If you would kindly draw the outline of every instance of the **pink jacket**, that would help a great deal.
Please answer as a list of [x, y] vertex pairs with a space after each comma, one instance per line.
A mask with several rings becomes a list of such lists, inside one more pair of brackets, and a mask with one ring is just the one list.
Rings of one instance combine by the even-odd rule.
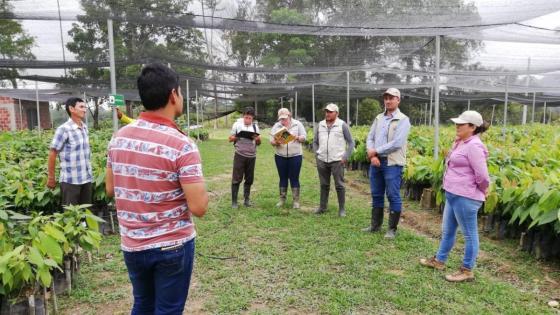
[[487, 165], [488, 153], [487, 149], [480, 139], [478, 135], [474, 135], [463, 142], [456, 140], [446, 159], [446, 163], [447, 167], [444, 175], [443, 184], [444, 190], [457, 195], [480, 201], [485, 201], [485, 197], [490, 181]]

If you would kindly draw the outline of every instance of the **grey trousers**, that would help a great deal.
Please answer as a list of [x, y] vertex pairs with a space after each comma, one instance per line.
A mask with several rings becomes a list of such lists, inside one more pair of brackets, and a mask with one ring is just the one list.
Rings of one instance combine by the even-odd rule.
[[332, 174], [336, 190], [339, 191], [344, 190], [345, 186], [344, 175], [344, 166], [342, 162], [338, 161], [327, 163], [320, 160], [316, 158], [317, 164], [317, 168], [321, 187], [328, 189], [330, 189], [330, 178]]
[[73, 204], [73, 205], [92, 204], [92, 183], [87, 183], [79, 185], [71, 184], [62, 182], [60, 183], [62, 198], [62, 206]]

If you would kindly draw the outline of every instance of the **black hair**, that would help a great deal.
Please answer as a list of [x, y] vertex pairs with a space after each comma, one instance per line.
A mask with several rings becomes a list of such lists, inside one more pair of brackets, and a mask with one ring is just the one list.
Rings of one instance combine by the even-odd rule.
[[249, 106], [250, 107], [245, 107], [243, 113], [243, 115], [249, 115], [253, 117], [255, 117], [255, 112], [254, 108]]
[[[481, 126], [476, 127], [473, 134], [481, 134], [485, 132], [489, 129], [489, 123], [485, 121], [482, 122]], [[469, 124], [469, 125], [474, 126], [473, 124]]]
[[163, 108], [167, 105], [171, 91], [174, 89], [179, 93], [179, 77], [175, 71], [168, 67], [160, 63], [153, 63], [145, 66], [142, 70], [140, 75], [137, 80], [137, 85], [140, 97], [144, 107], [147, 111], [152, 111]]
[[78, 102], [84, 102], [84, 100], [80, 98], [76, 97], [71, 97], [67, 99], [65, 103], [65, 109], [68, 115], [71, 116], [70, 107], [75, 107]]

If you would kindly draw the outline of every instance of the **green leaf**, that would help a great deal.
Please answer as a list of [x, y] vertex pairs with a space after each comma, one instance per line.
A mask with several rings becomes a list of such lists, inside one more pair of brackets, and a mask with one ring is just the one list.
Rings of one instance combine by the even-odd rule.
[[46, 250], [46, 254], [57, 262], [62, 264], [63, 253], [62, 249], [60, 245], [54, 238], [50, 236], [45, 234], [41, 234], [40, 237], [43, 246]]
[[54, 238], [58, 241], [62, 242], [66, 242], [67, 241], [65, 236], [64, 233], [52, 225], [51, 226], [50, 224], [45, 226], [44, 230], [46, 234]]
[[560, 210], [556, 209], [554, 209], [549, 211], [548, 211], [543, 214], [539, 217], [539, 225], [541, 225], [549, 223], [557, 220], [558, 219], [558, 215], [560, 212]]
[[33, 264], [40, 268], [43, 266], [44, 266], [44, 261], [43, 257], [40, 253], [38, 249], [34, 247], [29, 247], [28, 261]]
[[48, 287], [51, 285], [52, 277], [49, 269], [46, 265], [45, 267], [39, 269], [37, 272], [39, 279], [44, 287]]

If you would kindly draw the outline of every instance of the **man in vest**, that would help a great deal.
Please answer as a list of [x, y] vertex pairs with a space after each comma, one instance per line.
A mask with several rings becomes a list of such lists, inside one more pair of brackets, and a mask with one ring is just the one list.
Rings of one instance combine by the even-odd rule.
[[320, 206], [314, 213], [319, 214], [326, 212], [330, 187], [330, 178], [332, 173], [338, 198], [339, 210], [338, 215], [342, 217], [346, 216], [345, 207], [345, 196], [344, 167], [354, 148], [354, 141], [351, 135], [348, 125], [342, 120], [338, 118], [339, 110], [336, 104], [330, 103], [325, 108], [325, 119], [319, 123], [314, 135], [313, 148], [316, 153], [317, 168], [320, 181]]
[[408, 117], [401, 112], [398, 108], [401, 98], [400, 90], [393, 88], [388, 88], [383, 95], [385, 111], [377, 116], [374, 120], [367, 138], [367, 156], [371, 163], [369, 173], [370, 185], [372, 197], [372, 210], [371, 225], [362, 231], [369, 232], [376, 232], [380, 230], [383, 220], [384, 203], [385, 193], [389, 202], [389, 228], [384, 237], [392, 239], [396, 236], [397, 226], [400, 218], [402, 207], [400, 192], [403, 168], [406, 162], [406, 155], [407, 139], [411, 125]]

